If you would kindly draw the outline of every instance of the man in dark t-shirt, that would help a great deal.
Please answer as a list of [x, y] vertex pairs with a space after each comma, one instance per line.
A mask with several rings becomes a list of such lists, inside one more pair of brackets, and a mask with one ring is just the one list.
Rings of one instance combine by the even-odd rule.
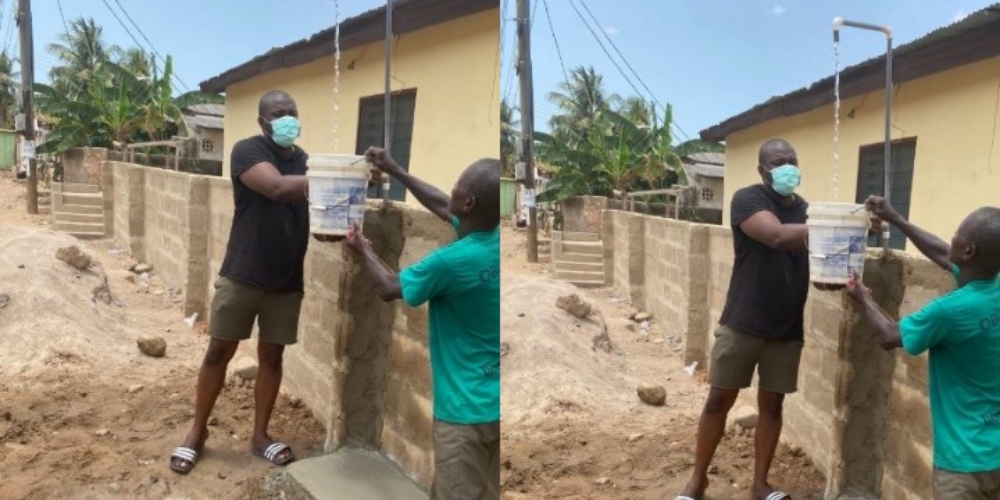
[[793, 192], [801, 180], [796, 151], [785, 140], [775, 139], [765, 142], [760, 150], [758, 167], [763, 183], [741, 189], [734, 194], [731, 206], [731, 217], [735, 254], [734, 266], [726, 303], [720, 322], [711, 356], [709, 379], [711, 386], [698, 428], [695, 465], [692, 475], [678, 500], [701, 499], [708, 486], [708, 470], [716, 449], [724, 433], [727, 416], [741, 389], [749, 387], [756, 368], [759, 380], [758, 400], [759, 414], [756, 435], [754, 478], [749, 497], [756, 500], [778, 500], [789, 497], [768, 484], [768, 474], [781, 431], [783, 399], [785, 395], [796, 391], [800, 355], [803, 343], [803, 318], [809, 283], [806, 218], [807, 202]]
[[284, 465], [295, 459], [291, 449], [269, 438], [267, 428], [280, 386], [284, 347], [295, 343], [303, 291], [303, 268], [309, 234], [306, 169], [307, 154], [293, 143], [300, 133], [297, 105], [285, 91], [270, 91], [260, 99], [258, 122], [264, 134], [239, 141], [232, 149], [231, 166], [235, 210], [226, 254], [215, 289], [209, 319], [210, 342], [199, 374], [194, 422], [181, 446], [176, 449], [170, 459], [170, 469], [185, 475], [192, 470], [208, 436], [207, 422], [224, 383], [227, 367], [241, 341], [250, 338], [255, 320], [258, 325], [259, 370], [256, 378], [254, 428], [250, 444], [251, 452], [277, 465]]

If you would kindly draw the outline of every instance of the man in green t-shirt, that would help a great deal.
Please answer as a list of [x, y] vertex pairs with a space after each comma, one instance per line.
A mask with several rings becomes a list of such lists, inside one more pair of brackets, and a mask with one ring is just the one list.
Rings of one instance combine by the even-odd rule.
[[925, 256], [954, 275], [958, 284], [955, 290], [932, 301], [919, 311], [896, 323], [882, 311], [856, 276], [848, 286], [847, 293], [860, 303], [865, 314], [874, 325], [878, 342], [886, 350], [902, 347], [909, 354], [915, 356], [929, 350], [929, 391], [933, 430], [934, 474], [934, 498], [940, 500], [1000, 500], [1000, 277], [1000, 208], [986, 207], [975, 211], [962, 222], [949, 245], [940, 239], [906, 221], [882, 197], [870, 197], [866, 205], [881, 219], [899, 228]]
[[500, 414], [500, 328], [499, 198], [501, 163], [495, 159], [479, 160], [468, 167], [455, 184], [450, 197], [435, 187], [412, 176], [381, 149], [371, 147], [365, 155], [378, 169], [398, 179], [429, 210], [454, 226], [458, 240], [432, 252], [421, 261], [396, 274], [381, 261], [364, 238], [355, 229], [348, 237], [348, 245], [359, 254], [374, 280], [377, 293], [386, 301], [402, 298], [412, 308], [429, 302], [429, 346], [433, 386], [435, 471], [431, 500], [499, 500]]

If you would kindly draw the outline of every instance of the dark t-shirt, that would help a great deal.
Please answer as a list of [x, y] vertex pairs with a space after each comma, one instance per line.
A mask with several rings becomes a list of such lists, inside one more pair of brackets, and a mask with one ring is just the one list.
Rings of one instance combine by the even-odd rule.
[[279, 147], [263, 136], [256, 136], [236, 142], [231, 155], [231, 169], [235, 206], [235, 211], [226, 256], [219, 275], [247, 284], [278, 292], [303, 292], [303, 266], [309, 238], [309, 215], [307, 202], [286, 203], [272, 200], [248, 187], [240, 179], [240, 175], [261, 162], [271, 163], [284, 175], [305, 175], [308, 155], [297, 146], [289, 159], [281, 158]]
[[741, 223], [760, 211], [769, 210], [783, 223], [801, 224], [806, 222], [807, 201], [798, 196], [788, 208], [781, 206], [781, 197], [762, 183], [735, 192], [731, 205], [731, 217], [735, 254], [735, 261], [725, 308], [720, 321], [722, 325], [770, 339], [803, 340], [803, 316], [809, 287], [809, 264], [807, 251], [790, 252], [773, 249], [745, 234], [739, 227]]

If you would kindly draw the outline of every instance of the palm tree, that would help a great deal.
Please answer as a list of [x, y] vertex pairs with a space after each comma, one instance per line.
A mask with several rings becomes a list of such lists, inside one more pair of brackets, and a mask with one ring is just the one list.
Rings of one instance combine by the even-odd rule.
[[653, 104], [646, 101], [642, 97], [633, 96], [624, 100], [621, 107], [619, 109], [619, 113], [632, 121], [637, 125], [642, 126], [652, 126], [653, 117], [656, 113], [655, 108]]
[[597, 123], [598, 115], [603, 111], [610, 109], [621, 100], [617, 95], [607, 93], [603, 85], [603, 77], [591, 67], [580, 66], [570, 71], [569, 80], [561, 83], [558, 91], [549, 93], [547, 97], [562, 113], [554, 116], [550, 119], [550, 126], [554, 137], [566, 142], [571, 146], [585, 142], [592, 129]]
[[509, 176], [517, 157], [519, 149], [517, 143], [519, 135], [516, 129], [520, 122], [514, 119], [515, 108], [510, 106], [506, 100], [501, 101], [501, 108], [500, 113], [501, 117], [500, 148], [501, 160], [505, 174]]
[[16, 59], [11, 58], [7, 52], [0, 52], [0, 127], [7, 128], [13, 128], [13, 118], [17, 111], [17, 93], [20, 86], [17, 81], [19, 77], [19, 73], [14, 72], [13, 65]]
[[125, 50], [119, 59], [117, 63], [139, 77], [151, 77], [156, 66], [155, 56], [139, 48], [132, 47]]
[[71, 22], [67, 31], [59, 35], [59, 42], [48, 45], [47, 50], [62, 64], [52, 68], [49, 75], [55, 89], [64, 93], [74, 89], [85, 90], [97, 74], [98, 67], [103, 63], [121, 54], [121, 49], [114, 45], [107, 44], [103, 37], [103, 29], [91, 18], [85, 19], [81, 17]]

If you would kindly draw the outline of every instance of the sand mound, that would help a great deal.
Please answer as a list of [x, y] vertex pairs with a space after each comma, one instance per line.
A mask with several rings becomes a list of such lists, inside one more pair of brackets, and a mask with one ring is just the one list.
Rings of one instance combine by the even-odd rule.
[[93, 292], [105, 282], [101, 267], [96, 264], [83, 272], [56, 258], [59, 248], [76, 245], [94, 257], [96, 253], [71, 236], [7, 226], [0, 231], [0, 293], [9, 296], [9, 303], [0, 309], [0, 375], [27, 374], [45, 366], [47, 362], [57, 360], [62, 364], [87, 364], [112, 355], [130, 355], [131, 342], [115, 317], [114, 305], [109, 306], [95, 302]]
[[556, 307], [556, 301], [561, 296], [575, 294], [596, 304], [586, 293], [567, 283], [527, 276], [505, 276], [501, 287], [501, 340], [510, 350], [501, 360], [501, 400], [504, 425], [515, 424], [542, 418], [548, 413], [567, 411], [584, 411], [605, 405], [619, 405], [623, 408], [634, 405], [634, 390], [626, 375], [627, 369], [624, 359], [615, 354], [608, 354], [592, 348], [594, 338], [605, 330], [598, 319], [579, 319]]

